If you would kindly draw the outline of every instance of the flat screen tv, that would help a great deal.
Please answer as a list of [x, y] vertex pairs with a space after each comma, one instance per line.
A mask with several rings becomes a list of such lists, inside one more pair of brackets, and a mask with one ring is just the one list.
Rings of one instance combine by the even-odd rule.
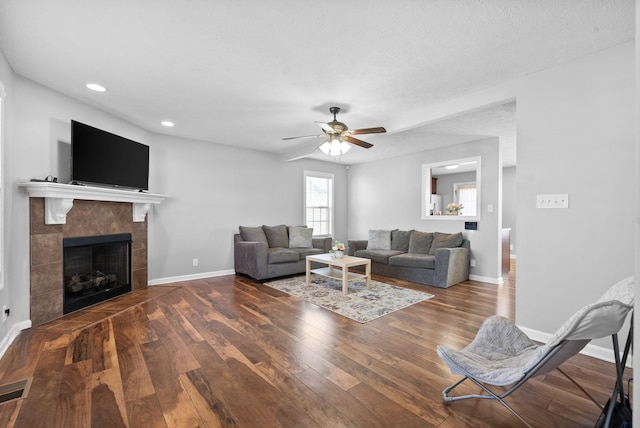
[[149, 160], [149, 147], [145, 145], [88, 125], [72, 120], [71, 125], [71, 179], [74, 184], [91, 184], [142, 190], [148, 190]]

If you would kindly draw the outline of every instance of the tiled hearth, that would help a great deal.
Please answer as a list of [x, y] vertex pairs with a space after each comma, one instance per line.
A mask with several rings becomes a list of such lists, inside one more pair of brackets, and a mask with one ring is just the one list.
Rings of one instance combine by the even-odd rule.
[[31, 322], [35, 326], [63, 316], [63, 238], [128, 233], [132, 234], [132, 290], [146, 288], [148, 283], [147, 274], [147, 221], [133, 221], [133, 203], [75, 199], [73, 207], [66, 215], [66, 224], [45, 224], [45, 198], [30, 197], [30, 238], [31, 260], [30, 268], [31, 310]]

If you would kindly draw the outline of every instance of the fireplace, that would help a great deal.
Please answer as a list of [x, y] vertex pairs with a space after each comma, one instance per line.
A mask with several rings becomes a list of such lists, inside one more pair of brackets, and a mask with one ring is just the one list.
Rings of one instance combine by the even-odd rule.
[[66, 314], [131, 291], [131, 247], [132, 237], [130, 233], [83, 237], [63, 238], [63, 288], [63, 313]]

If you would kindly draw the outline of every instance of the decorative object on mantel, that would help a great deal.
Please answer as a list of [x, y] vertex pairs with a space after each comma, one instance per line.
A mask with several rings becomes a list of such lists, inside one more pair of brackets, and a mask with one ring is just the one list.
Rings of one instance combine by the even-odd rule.
[[344, 244], [341, 242], [336, 240], [330, 252], [334, 258], [338, 258], [339, 259], [343, 257], [345, 248]]
[[464, 207], [462, 204], [455, 203], [451, 203], [447, 205], [447, 210], [449, 214], [454, 215], [459, 215]]
[[133, 222], [144, 222], [147, 213], [152, 205], [162, 203], [169, 196], [165, 195], [111, 188], [64, 184], [51, 182], [22, 182], [17, 185], [23, 188], [29, 197], [45, 198], [45, 224], [65, 224], [67, 214], [73, 206], [74, 199], [120, 202], [133, 203]]
[[331, 311], [361, 323], [365, 323], [420, 302], [434, 297], [435, 295], [371, 280], [370, 282], [371, 290], [366, 289], [366, 280], [353, 280], [349, 286], [351, 292], [347, 295], [343, 295], [341, 281], [312, 274], [310, 286], [306, 286], [306, 280], [304, 276], [283, 279], [265, 283], [268, 286], [297, 297], [315, 305]]

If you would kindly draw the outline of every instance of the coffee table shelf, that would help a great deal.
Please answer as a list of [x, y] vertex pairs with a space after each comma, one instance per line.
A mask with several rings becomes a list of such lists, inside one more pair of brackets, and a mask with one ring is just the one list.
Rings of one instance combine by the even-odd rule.
[[[320, 254], [306, 257], [306, 284], [310, 285], [310, 275], [313, 273], [342, 281], [343, 294], [348, 295], [348, 281], [365, 278], [367, 289], [370, 289], [371, 269], [371, 260], [369, 259], [351, 256], [345, 256], [341, 258], [334, 258], [329, 254]], [[356, 266], [365, 266], [365, 274], [350, 272], [348, 269]], [[314, 262], [327, 265], [326, 267], [311, 269], [311, 262]]]
[[[339, 280], [343, 279], [342, 271], [334, 268], [327, 267], [323, 268], [312, 269], [311, 272], [319, 275]], [[365, 274], [360, 274], [352, 272], [347, 272], [348, 278], [347, 276], [348, 281], [364, 278], [368, 276]]]

